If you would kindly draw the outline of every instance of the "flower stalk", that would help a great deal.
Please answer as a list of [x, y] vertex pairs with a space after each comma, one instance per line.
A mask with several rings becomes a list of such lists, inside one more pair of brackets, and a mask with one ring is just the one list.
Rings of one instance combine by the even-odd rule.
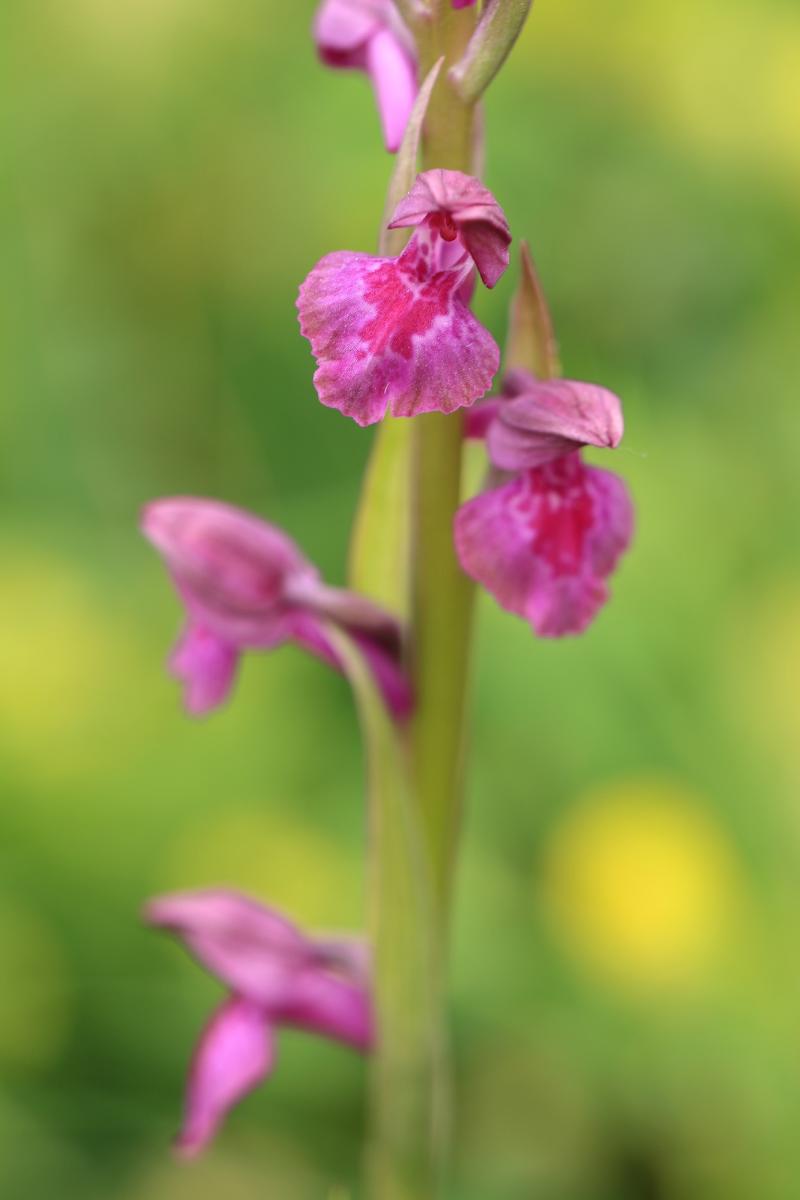
[[[391, 570], [396, 595], [387, 594], [391, 579], [377, 579], [363, 540], [355, 545], [353, 585], [371, 591], [402, 613], [410, 606], [409, 655], [416, 705], [407, 740], [362, 713], [371, 775], [371, 931], [376, 954], [375, 997], [379, 1034], [372, 1065], [369, 1183], [371, 1200], [432, 1200], [440, 1194], [450, 1121], [450, 1095], [445, 1014], [447, 939], [461, 804], [464, 727], [473, 585], [458, 566], [453, 546], [453, 519], [461, 498], [463, 419], [457, 414], [428, 413], [414, 417], [404, 464], [408, 486], [394, 491], [408, 500], [410, 512], [397, 511], [375, 538], [375, 550], [394, 534], [396, 554], [409, 556], [404, 571]], [[473, 108], [461, 100], [442, 72], [427, 109], [422, 153], [424, 167], [470, 171], [473, 143]], [[436, 18], [423, 20], [416, 28], [422, 78], [443, 59], [445, 69], [461, 57], [474, 28], [475, 13], [442, 5]], [[373, 467], [377, 470], [391, 426], [379, 431]], [[424, 929], [409, 929], [409, 910], [424, 922]]]

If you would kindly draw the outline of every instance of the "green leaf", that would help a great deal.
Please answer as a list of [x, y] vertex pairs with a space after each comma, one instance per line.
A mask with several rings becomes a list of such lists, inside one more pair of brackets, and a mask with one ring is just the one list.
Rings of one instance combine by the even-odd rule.
[[411, 473], [412, 425], [408, 419], [386, 417], [376, 432], [351, 536], [349, 563], [349, 577], [352, 588], [370, 597], [405, 621], [408, 617], [410, 605]]
[[550, 311], [533, 260], [528, 243], [523, 241], [520, 246], [520, 275], [516, 291], [511, 302], [508, 331], [504, 360], [504, 369], [522, 368], [542, 379], [558, 377], [561, 372], [558, 350]]

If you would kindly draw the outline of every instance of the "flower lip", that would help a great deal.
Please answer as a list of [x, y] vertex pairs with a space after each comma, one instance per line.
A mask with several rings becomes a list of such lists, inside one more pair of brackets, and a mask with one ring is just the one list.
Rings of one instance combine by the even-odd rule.
[[491, 462], [501, 469], [511, 471], [525, 470], [542, 465], [586, 445], [612, 449], [620, 444], [624, 428], [621, 403], [615, 394], [597, 385], [561, 379], [538, 381], [522, 372], [516, 372], [506, 382], [503, 391], [512, 398], [500, 402], [495, 420], [491, 422], [487, 435], [487, 446]]
[[456, 231], [474, 261], [484, 283], [489, 288], [493, 287], [508, 266], [511, 235], [505, 214], [490, 191], [477, 179], [462, 172], [438, 168], [420, 174], [409, 192], [398, 204], [389, 225], [390, 229], [420, 225], [426, 222], [435, 226], [448, 241]]

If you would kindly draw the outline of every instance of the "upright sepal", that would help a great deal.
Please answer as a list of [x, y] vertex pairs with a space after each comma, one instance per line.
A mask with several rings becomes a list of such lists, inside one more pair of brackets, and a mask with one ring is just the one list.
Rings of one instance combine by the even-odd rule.
[[461, 59], [449, 72], [449, 77], [464, 102], [472, 103], [480, 97], [499, 70], [510, 52], [522, 29], [530, 9], [532, 0], [485, 0], [484, 8], [476, 28]]
[[422, 130], [432, 92], [444, 61], [442, 56], [432, 66], [420, 88], [410, 114], [388, 186], [378, 243], [378, 253], [383, 256], [398, 255], [403, 249], [406, 239], [404, 230], [391, 228], [389, 224], [400, 201], [410, 190], [417, 172], [417, 163]]
[[541, 379], [555, 378], [561, 374], [558, 350], [551, 314], [527, 241], [520, 243], [520, 271], [518, 283], [510, 306], [508, 333], [504, 358], [506, 372], [519, 368]]

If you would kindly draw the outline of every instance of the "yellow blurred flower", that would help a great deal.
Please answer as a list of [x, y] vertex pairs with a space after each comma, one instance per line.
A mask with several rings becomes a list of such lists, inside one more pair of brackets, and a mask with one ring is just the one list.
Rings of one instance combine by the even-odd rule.
[[741, 878], [735, 856], [722, 829], [697, 800], [680, 785], [648, 778], [628, 780], [596, 790], [582, 798], [554, 831], [547, 849], [541, 884], [544, 900], [557, 934], [576, 958], [592, 971], [623, 987], [669, 989], [690, 983], [712, 965], [726, 941], [741, 906]]
[[220, 885], [231, 886], [284, 910], [294, 921], [312, 928], [356, 929], [363, 924], [363, 869], [361, 857], [349, 854], [341, 845], [286, 814], [253, 808], [228, 808], [224, 814], [191, 825], [172, 849], [156, 890], [169, 890]]

